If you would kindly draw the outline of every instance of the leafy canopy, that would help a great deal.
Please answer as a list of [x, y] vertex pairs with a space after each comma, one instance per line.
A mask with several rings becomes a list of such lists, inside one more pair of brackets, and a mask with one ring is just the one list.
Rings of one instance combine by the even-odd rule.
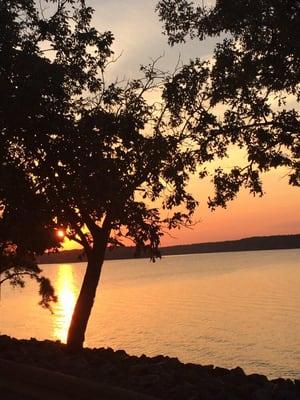
[[[105, 82], [105, 72], [113, 58], [111, 47], [114, 38], [110, 32], [99, 33], [91, 24], [93, 10], [82, 1], [69, 0], [45, 1], [38, 4], [32, 0], [10, 0], [0, 3], [0, 86], [4, 95], [0, 97], [1, 179], [0, 187], [2, 243], [29, 249], [34, 256], [59, 245], [52, 232], [63, 226], [68, 237], [80, 243], [87, 254], [92, 251], [94, 242], [105, 230], [110, 231], [110, 244], [119, 245], [124, 237], [132, 239], [139, 247], [149, 246], [153, 258], [159, 254], [157, 250], [164, 227], [173, 228], [189, 222], [197, 202], [185, 189], [189, 176], [200, 165], [226, 156], [232, 144], [247, 150], [247, 165], [234, 167], [230, 172], [218, 167], [213, 175], [217, 195], [210, 202], [210, 206], [225, 205], [243, 185], [255, 193], [263, 193], [259, 174], [274, 167], [285, 166], [289, 168], [290, 184], [299, 185], [299, 116], [295, 106], [299, 101], [299, 45], [297, 40], [299, 27], [299, 8], [297, 2], [281, 1], [232, 2], [218, 1], [214, 7], [198, 7], [187, 1], [160, 1], [158, 8], [171, 44], [182, 41], [189, 35], [203, 40], [208, 36], [221, 35], [211, 63], [197, 59], [168, 76], [162, 73], [154, 63], [141, 69], [142, 78], [125, 82]], [[162, 102], [151, 103], [145, 99], [157, 92], [162, 93]], [[153, 205], [159, 198], [165, 211], [162, 218], [159, 208]], [[186, 213], [178, 212], [177, 206], [186, 206]], [[203, 169], [201, 178], [208, 173]], [[14, 233], [8, 227], [15, 226]]]
[[[81, 244], [88, 255], [92, 252], [96, 241], [106, 232], [110, 232], [110, 243], [119, 245], [124, 237], [131, 239], [140, 247], [149, 247], [153, 259], [159, 255], [158, 248], [163, 227], [177, 227], [190, 221], [196, 202], [185, 189], [189, 174], [195, 167], [192, 159], [177, 157], [182, 150], [181, 138], [175, 134], [167, 132], [166, 109], [160, 104], [146, 102], [146, 94], [155, 92], [163, 82], [164, 77], [154, 63], [141, 69], [142, 78], [126, 82], [116, 82], [106, 83], [104, 77], [106, 69], [112, 60], [111, 44], [114, 38], [110, 32], [100, 33], [91, 26], [92, 9], [86, 6], [84, 1], [67, 0], [45, 1], [38, 5], [34, 0], [8, 0], [0, 4], [1, 33], [0, 38], [0, 85], [3, 95], [0, 100], [1, 175], [6, 179], [1, 183], [0, 200], [3, 209], [1, 223], [11, 226], [13, 217], [18, 237], [8, 238], [18, 249], [29, 248], [33, 255], [58, 246], [49, 238], [42, 243], [38, 243], [48, 234], [61, 227], [65, 229], [67, 237]], [[164, 217], [152, 203], [161, 197], [165, 211]], [[180, 205], [185, 206], [187, 211], [183, 213], [177, 210], [172, 214], [170, 210]], [[35, 223], [43, 233], [39, 234], [35, 229]], [[33, 243], [29, 245], [26, 241], [29, 235]], [[22, 187], [26, 188], [23, 195]]]
[[[0, 138], [0, 202], [1, 208], [0, 231], [0, 265], [3, 279], [23, 285], [22, 276], [29, 274], [39, 281], [41, 273], [35, 262], [35, 255], [60, 247], [54, 231], [63, 227], [68, 237], [81, 244], [88, 257], [93, 251], [96, 243], [108, 235], [111, 245], [121, 245], [124, 238], [133, 240], [139, 248], [149, 247], [152, 259], [159, 255], [158, 247], [164, 228], [173, 228], [189, 223], [197, 203], [186, 188], [189, 177], [198, 166], [227, 156], [232, 144], [247, 151], [247, 165], [237, 165], [229, 172], [220, 167], [212, 173], [217, 195], [209, 201], [210, 207], [225, 206], [227, 201], [234, 198], [242, 185], [262, 195], [261, 173], [280, 166], [288, 167], [291, 185], [300, 185], [300, 152], [298, 104], [299, 100], [299, 4], [291, 0], [219, 1], [212, 7], [200, 7], [184, 0], [161, 0], [158, 8], [171, 44], [183, 41], [189, 36], [203, 40], [209, 36], [220, 36], [211, 61], [194, 60], [169, 75], [162, 73], [154, 63], [141, 69], [142, 78], [124, 82], [105, 82], [105, 73], [113, 59], [111, 48], [114, 36], [109, 32], [99, 33], [91, 24], [93, 10], [80, 0], [57, 0], [38, 2], [31, 0], [7, 0], [0, 2]], [[48, 281], [41, 280], [42, 290], [46, 294], [44, 304], [56, 298]], [[146, 100], [158, 93], [162, 94], [162, 101], [152, 103]], [[204, 168], [199, 175], [203, 178], [208, 173]], [[157, 205], [160, 200], [163, 216]]]
[[[219, 41], [214, 50], [211, 62], [205, 62], [199, 59], [194, 60], [182, 68], [166, 88], [164, 96], [173, 116], [173, 125], [178, 126], [186, 121], [186, 135], [193, 140], [196, 150], [195, 154], [200, 164], [218, 157], [226, 157], [232, 145], [245, 149], [247, 153], [247, 161], [244, 166], [238, 165], [229, 171], [219, 168], [215, 170], [213, 176], [216, 192], [216, 197], [208, 202], [211, 207], [225, 206], [227, 201], [234, 198], [241, 186], [246, 186], [254, 193], [263, 193], [260, 176], [262, 172], [282, 166], [288, 169], [289, 183], [296, 186], [300, 185], [300, 133], [299, 111], [300, 89], [300, 8], [298, 0], [218, 0], [212, 7], [204, 6], [205, 2], [200, 6], [186, 0], [161, 0], [158, 4], [157, 9], [162, 20], [171, 45], [185, 41], [188, 37], [202, 41], [209, 37], [218, 37]], [[201, 176], [206, 175], [203, 170]]]

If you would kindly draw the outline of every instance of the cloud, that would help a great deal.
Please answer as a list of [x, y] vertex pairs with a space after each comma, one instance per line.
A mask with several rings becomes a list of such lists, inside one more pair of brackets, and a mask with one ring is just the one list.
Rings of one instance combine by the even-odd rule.
[[183, 62], [187, 62], [190, 58], [199, 57], [208, 58], [211, 54], [217, 39], [211, 39], [201, 43], [198, 40], [190, 41], [183, 45], [177, 45], [171, 48], [167, 42], [167, 37], [162, 34], [163, 26], [154, 10], [158, 0], [111, 0], [108, 2], [92, 0], [87, 2], [95, 9], [93, 23], [99, 31], [111, 30], [115, 37], [115, 42], [113, 48], [116, 55], [122, 54], [121, 58], [114, 64], [110, 70], [110, 76], [117, 75], [121, 77], [125, 76], [129, 78], [135, 77], [138, 73], [140, 65], [148, 64], [152, 60], [164, 55], [160, 63], [162, 68], [168, 70], [173, 70], [180, 56]]

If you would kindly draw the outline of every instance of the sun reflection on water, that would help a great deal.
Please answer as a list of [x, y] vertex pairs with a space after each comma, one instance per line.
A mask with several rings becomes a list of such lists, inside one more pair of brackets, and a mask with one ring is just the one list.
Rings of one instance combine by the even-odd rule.
[[55, 287], [58, 298], [58, 302], [55, 306], [54, 313], [54, 318], [53, 335], [55, 339], [58, 339], [63, 342], [66, 342], [68, 329], [71, 319], [73, 310], [75, 305], [76, 295], [77, 290], [76, 289], [72, 266], [64, 264], [59, 266], [59, 268], [56, 282], [55, 283]]

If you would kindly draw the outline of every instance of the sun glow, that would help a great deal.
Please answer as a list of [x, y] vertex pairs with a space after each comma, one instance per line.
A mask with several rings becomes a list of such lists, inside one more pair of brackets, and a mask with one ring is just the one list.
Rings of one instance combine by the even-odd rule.
[[61, 340], [62, 342], [66, 342], [67, 334], [73, 311], [75, 304], [76, 295], [77, 289], [76, 290], [73, 274], [73, 269], [71, 265], [59, 265], [58, 277], [55, 284], [55, 288], [58, 296], [58, 302], [55, 307], [54, 312], [54, 325], [53, 334], [55, 338]]
[[61, 240], [63, 240], [65, 238], [65, 234], [64, 230], [60, 229], [56, 231], [56, 236]]

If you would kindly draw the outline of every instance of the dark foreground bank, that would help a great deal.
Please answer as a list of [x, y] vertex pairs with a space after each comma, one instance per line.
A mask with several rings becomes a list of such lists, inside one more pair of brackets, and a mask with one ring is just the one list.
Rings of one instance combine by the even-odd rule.
[[86, 348], [76, 355], [68, 353], [64, 344], [58, 342], [30, 340], [18, 340], [5, 336], [0, 336], [0, 357], [7, 360], [60, 372], [100, 383], [131, 390], [141, 393], [152, 395], [159, 399], [198, 400], [236, 400], [240, 399], [259, 400], [269, 399], [280, 400], [300, 399], [300, 380], [279, 379], [269, 380], [265, 376], [256, 374], [247, 375], [238, 367], [230, 370], [209, 365], [203, 366], [189, 363], [184, 365], [177, 359], [164, 356], [148, 357], [143, 355], [139, 357], [127, 355], [123, 350], [114, 351], [110, 349], [92, 349]]

